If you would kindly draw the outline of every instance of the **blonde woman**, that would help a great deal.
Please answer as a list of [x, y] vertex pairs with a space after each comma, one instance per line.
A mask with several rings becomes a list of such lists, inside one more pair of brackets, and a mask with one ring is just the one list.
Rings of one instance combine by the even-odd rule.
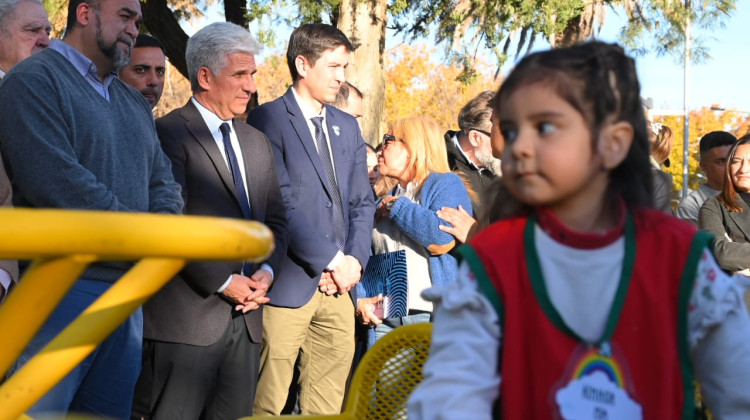
[[382, 296], [366, 296], [366, 284], [359, 287], [358, 314], [363, 324], [375, 326], [375, 340], [399, 325], [429, 321], [433, 305], [421, 298], [420, 294], [424, 289], [434, 286], [444, 286], [455, 279], [457, 272], [457, 260], [449, 253], [456, 244], [455, 238], [438, 227], [449, 224], [437, 216], [436, 212], [444, 207], [463, 208], [470, 212], [472, 208], [469, 193], [462, 179], [450, 170], [441, 128], [429, 118], [415, 117], [393, 122], [378, 154], [378, 162], [381, 178], [376, 186], [377, 195], [383, 197], [377, 204], [375, 227], [373, 233], [373, 255], [404, 250], [406, 259], [407, 295], [405, 316], [382, 319], [374, 313], [376, 306], [383, 300]]
[[652, 167], [654, 192], [654, 206], [658, 209], [668, 213], [673, 214], [671, 198], [673, 180], [672, 175], [664, 171], [661, 167], [670, 167], [669, 156], [671, 152], [673, 144], [673, 132], [669, 127], [659, 123], [650, 123], [649, 137], [650, 149], [650, 160]]

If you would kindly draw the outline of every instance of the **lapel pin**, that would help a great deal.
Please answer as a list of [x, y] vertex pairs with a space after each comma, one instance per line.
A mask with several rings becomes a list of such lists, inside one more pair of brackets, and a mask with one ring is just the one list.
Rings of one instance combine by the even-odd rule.
[[338, 136], [340, 135], [340, 131], [339, 126], [335, 125], [333, 125], [332, 128], [336, 136]]

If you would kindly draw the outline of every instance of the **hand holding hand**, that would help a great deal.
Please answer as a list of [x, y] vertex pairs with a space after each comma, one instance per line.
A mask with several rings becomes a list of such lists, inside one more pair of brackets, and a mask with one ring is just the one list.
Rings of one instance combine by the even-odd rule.
[[383, 321], [374, 314], [375, 309], [375, 305], [383, 300], [382, 294], [375, 297], [357, 299], [357, 305], [356, 316], [359, 318], [363, 325], [379, 325]]
[[347, 292], [358, 283], [361, 277], [362, 271], [362, 267], [358, 260], [352, 256], [346, 254], [331, 272], [331, 276], [337, 287], [337, 292], [341, 294], [349, 293]]
[[398, 199], [398, 197], [392, 196], [385, 196], [378, 205], [375, 215], [375, 221], [377, 222], [384, 218], [390, 218], [390, 208], [387, 204]]
[[457, 209], [449, 207], [444, 207], [436, 212], [437, 216], [454, 226], [439, 225], [439, 229], [452, 235], [459, 241], [463, 243], [474, 234], [473, 230], [478, 227], [478, 223], [460, 204]]
[[270, 299], [266, 295], [273, 282], [273, 275], [268, 271], [263, 269], [259, 269], [250, 277], [250, 281], [248, 284], [253, 293], [246, 298], [246, 301], [252, 301], [261, 304], [267, 303]]
[[320, 281], [318, 287], [320, 292], [330, 296], [337, 293], [337, 287], [331, 275], [331, 273], [326, 271], [322, 273]]
[[240, 310], [244, 313], [259, 308], [261, 304], [269, 302], [269, 300], [265, 295], [270, 285], [270, 273], [266, 272], [268, 276], [268, 280], [264, 280], [260, 277], [256, 277], [257, 271], [253, 279], [237, 274], [233, 274], [231, 278], [230, 283], [221, 293], [225, 298], [235, 305], [235, 310]]

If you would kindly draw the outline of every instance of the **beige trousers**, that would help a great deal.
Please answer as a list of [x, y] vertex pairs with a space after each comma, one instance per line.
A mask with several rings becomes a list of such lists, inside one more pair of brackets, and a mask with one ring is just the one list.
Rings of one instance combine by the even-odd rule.
[[263, 339], [261, 349], [260, 372], [253, 415], [279, 415], [285, 404], [293, 375], [294, 365], [299, 354], [300, 411], [305, 415], [324, 415], [341, 413], [347, 378], [350, 372], [354, 351], [354, 306], [349, 295], [328, 296], [317, 291], [307, 304], [299, 308], [289, 308], [265, 306], [263, 317]]

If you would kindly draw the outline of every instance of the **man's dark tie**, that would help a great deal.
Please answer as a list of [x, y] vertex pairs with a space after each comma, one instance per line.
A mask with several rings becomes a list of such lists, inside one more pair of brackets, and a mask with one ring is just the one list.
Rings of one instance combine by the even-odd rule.
[[[222, 134], [225, 151], [229, 164], [233, 178], [235, 188], [241, 209], [245, 219], [250, 220], [251, 218], [251, 211], [248, 198], [237, 159], [236, 155], [232, 146], [230, 136], [230, 127], [228, 123], [222, 123], [220, 126], [220, 130]], [[242, 268], [242, 273], [249, 276], [251, 273], [246, 273], [246, 265], [244, 262]]]
[[323, 129], [323, 117], [313, 117], [311, 120], [315, 127], [315, 139], [318, 153], [322, 163], [331, 192], [331, 199], [333, 203], [333, 213], [332, 228], [333, 240], [340, 250], [344, 250], [346, 239], [344, 224], [342, 203], [339, 191], [332, 161], [329, 151], [328, 144], [325, 133]]

